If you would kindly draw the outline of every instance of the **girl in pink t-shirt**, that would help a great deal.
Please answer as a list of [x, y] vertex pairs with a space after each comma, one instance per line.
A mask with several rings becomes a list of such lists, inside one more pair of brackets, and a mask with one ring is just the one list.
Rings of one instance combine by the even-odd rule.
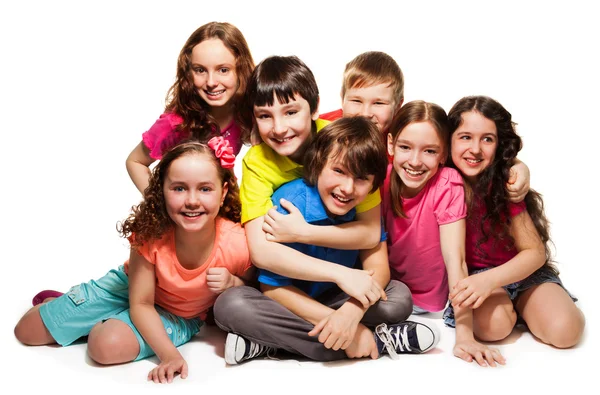
[[150, 129], [143, 134], [142, 140], [129, 155], [126, 161], [127, 170], [133, 182], [142, 193], [148, 185], [149, 167], [154, 161], [160, 159], [165, 152], [180, 142], [189, 138], [204, 142], [216, 135], [220, 135], [227, 139], [237, 156], [243, 142], [248, 142], [250, 133], [243, 125], [240, 115], [241, 102], [254, 66], [254, 62], [244, 36], [236, 27], [228, 23], [211, 22], [200, 27], [189, 37], [178, 56], [176, 81], [169, 90], [165, 111]]
[[406, 284], [412, 293], [414, 307], [412, 313], [423, 313], [443, 310], [448, 300], [448, 273], [456, 273], [464, 264], [464, 247], [466, 210], [462, 177], [456, 170], [442, 167], [449, 153], [449, 134], [446, 112], [438, 105], [421, 101], [414, 101], [406, 104], [395, 115], [390, 126], [388, 136], [388, 150], [392, 160], [382, 192], [382, 207], [386, 230], [388, 235], [389, 261], [392, 278]]
[[484, 341], [496, 341], [506, 338], [512, 331], [519, 315], [534, 335], [543, 342], [559, 348], [569, 348], [578, 343], [583, 333], [585, 318], [568, 292], [564, 289], [552, 262], [549, 247], [549, 226], [543, 211], [541, 196], [531, 189], [521, 204], [510, 204], [506, 184], [510, 173], [509, 169], [522, 145], [521, 138], [517, 135], [509, 112], [497, 101], [485, 96], [471, 96], [459, 100], [449, 112], [451, 135], [451, 156], [453, 164], [464, 176], [470, 191], [466, 250], [467, 266], [456, 281], [451, 281], [450, 298], [453, 304], [444, 315], [445, 323], [456, 327], [457, 345], [454, 350], [455, 355], [470, 362], [473, 354], [458, 345], [458, 338], [469, 339], [471, 346], [481, 349], [476, 361], [481, 365], [495, 366], [496, 362], [505, 363], [498, 350], [490, 349], [474, 341], [474, 337]]
[[448, 154], [449, 133], [446, 112], [437, 105], [420, 101], [413, 101], [403, 106], [393, 119], [388, 135], [388, 152], [393, 157], [382, 192], [382, 204], [386, 230], [388, 235], [389, 260], [392, 278], [403, 282], [410, 288], [413, 299], [413, 313], [435, 312], [443, 310], [448, 300], [448, 288], [447, 265], [461, 265], [464, 260], [464, 239], [466, 210], [462, 177], [456, 170], [442, 167]]
[[132, 246], [129, 261], [97, 280], [75, 286], [62, 296], [54, 291], [43, 291], [34, 298], [35, 306], [22, 317], [15, 329], [17, 339], [27, 345], [59, 344], [65, 346], [84, 336], [88, 336], [88, 356], [102, 365], [124, 363], [156, 355], [161, 362], [146, 377], [156, 383], [171, 382], [177, 372], [185, 379], [188, 373], [187, 364], [177, 347], [187, 342], [199, 331], [208, 310], [214, 303], [218, 295], [228, 288], [245, 284], [243, 278], [250, 279], [252, 274], [245, 234], [239, 223], [241, 210], [238, 186], [232, 170], [235, 157], [227, 141], [220, 137], [213, 137], [206, 145], [196, 142], [183, 143], [168, 151], [153, 171], [143, 201], [119, 227], [121, 235], [128, 238]]

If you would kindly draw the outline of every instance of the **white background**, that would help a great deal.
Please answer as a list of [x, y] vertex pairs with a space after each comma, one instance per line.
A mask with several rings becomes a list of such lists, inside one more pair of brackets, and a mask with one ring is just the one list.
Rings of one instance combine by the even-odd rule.
[[519, 157], [531, 167], [533, 187], [543, 193], [564, 283], [578, 298], [588, 321], [584, 340], [575, 350], [559, 351], [534, 341], [529, 333], [517, 334], [515, 343], [499, 345], [509, 364], [501, 369], [480, 369], [452, 357], [453, 332], [445, 328], [439, 348], [427, 355], [334, 364], [258, 361], [227, 369], [222, 358], [222, 333], [207, 331], [182, 348], [191, 370], [187, 381], [178, 380], [170, 389], [195, 392], [314, 393], [398, 393], [402, 391], [505, 393], [536, 390], [553, 393], [596, 382], [591, 373], [597, 347], [597, 308], [598, 251], [597, 166], [599, 155], [598, 99], [598, 14], [590, 2], [482, 2], [348, 1], [333, 5], [323, 1], [198, 1], [138, 2], [111, 1], [93, 2], [38, 1], [4, 2], [0, 6], [0, 136], [2, 178], [0, 198], [4, 311], [0, 335], [2, 346], [2, 387], [55, 393], [154, 390], [158, 387], [144, 381], [146, 373], [155, 365], [152, 359], [116, 367], [98, 368], [85, 355], [85, 346], [28, 348], [17, 343], [11, 331], [37, 291], [47, 288], [65, 290], [72, 285], [99, 276], [122, 263], [128, 255], [127, 243], [118, 237], [115, 226], [141, 198], [125, 171], [125, 158], [163, 110], [165, 94], [174, 80], [177, 55], [187, 38], [198, 26], [214, 20], [231, 22], [244, 33], [257, 63], [268, 55], [298, 55], [313, 70], [320, 88], [322, 113], [339, 108], [342, 72], [346, 63], [361, 52], [381, 49], [394, 57], [404, 71], [406, 101], [422, 99], [440, 104], [447, 110], [464, 95], [483, 94], [496, 98], [513, 114], [525, 146]]

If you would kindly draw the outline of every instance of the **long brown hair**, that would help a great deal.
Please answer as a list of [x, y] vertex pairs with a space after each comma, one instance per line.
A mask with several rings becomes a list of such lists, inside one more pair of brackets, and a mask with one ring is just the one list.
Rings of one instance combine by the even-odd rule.
[[117, 224], [117, 229], [121, 236], [126, 238], [134, 234], [136, 239], [132, 242], [132, 247], [138, 247], [151, 240], [159, 239], [175, 225], [168, 214], [163, 190], [164, 182], [173, 161], [185, 155], [204, 155], [210, 158], [218, 172], [220, 182], [228, 184], [228, 191], [220, 209], [218, 215], [234, 222], [240, 222], [241, 212], [241, 205], [239, 197], [239, 190], [233, 169], [226, 169], [221, 166], [212, 149], [206, 145], [195, 141], [190, 141], [179, 144], [166, 153], [161, 160], [153, 170], [149, 181], [149, 185], [144, 192], [144, 200], [139, 205], [132, 207], [132, 212], [128, 218]]
[[[510, 245], [514, 245], [514, 240], [510, 234], [511, 219], [508, 206], [509, 202], [507, 184], [510, 174], [510, 169], [522, 147], [522, 141], [515, 129], [516, 124], [512, 120], [512, 115], [498, 102], [490, 97], [482, 96], [470, 96], [460, 99], [452, 108], [448, 114], [451, 136], [463, 122], [462, 114], [469, 112], [476, 112], [495, 123], [497, 134], [497, 145], [493, 162], [477, 177], [477, 181], [471, 186], [474, 199], [469, 199], [469, 213], [473, 212], [474, 205], [482, 203], [485, 213], [484, 218], [474, 218], [470, 216], [468, 220], [476, 223], [483, 235], [482, 239], [477, 241], [476, 249], [491, 238], [499, 241], [508, 240]], [[558, 271], [553, 264], [551, 249], [550, 229], [549, 222], [545, 214], [542, 195], [531, 188], [525, 198], [526, 209], [545, 247], [546, 261], [545, 266], [558, 275]]]
[[[219, 39], [233, 54], [236, 61], [235, 68], [239, 86], [233, 98], [234, 118], [242, 130], [241, 136], [248, 136], [244, 132], [242, 120], [239, 115], [240, 102], [245, 92], [251, 74], [254, 68], [254, 62], [247, 43], [243, 35], [234, 25], [223, 22], [212, 22], [202, 26], [192, 33], [181, 50], [178, 58], [176, 80], [167, 93], [165, 112], [175, 112], [183, 118], [183, 123], [179, 126], [179, 130], [189, 131], [189, 136], [199, 141], [207, 141], [212, 135], [220, 135], [220, 130], [217, 123], [210, 113], [210, 107], [198, 94], [194, 85], [191, 64], [191, 54], [194, 47], [205, 40], [212, 39]], [[248, 141], [243, 139], [246, 144]]]
[[[423, 101], [411, 101], [403, 106], [395, 115], [390, 126], [388, 134], [392, 137], [393, 147], [395, 145], [399, 136], [404, 128], [413, 123], [427, 122], [431, 124], [436, 131], [442, 144], [442, 157], [446, 157], [448, 153], [449, 143], [449, 135], [447, 115], [443, 108], [436, 104]], [[396, 172], [392, 171], [390, 177], [390, 199], [393, 211], [395, 215], [402, 218], [407, 218], [403, 208], [401, 192], [404, 184]]]

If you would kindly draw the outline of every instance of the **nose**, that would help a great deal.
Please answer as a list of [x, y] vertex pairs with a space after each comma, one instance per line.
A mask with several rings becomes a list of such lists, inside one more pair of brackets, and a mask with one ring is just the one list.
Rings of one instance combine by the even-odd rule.
[[347, 194], [351, 194], [353, 192], [354, 182], [354, 178], [348, 176], [344, 178], [344, 179], [340, 184], [340, 188], [341, 192], [347, 195]]
[[367, 118], [372, 118], [373, 116], [373, 114], [371, 106], [367, 104], [363, 104], [361, 108], [360, 115]]
[[273, 120], [273, 133], [277, 136], [281, 136], [282, 138], [286, 134], [288, 129], [287, 122], [283, 119], [280, 117], [276, 116]]
[[216, 81], [216, 77], [214, 73], [212, 72], [208, 72], [207, 79], [206, 83], [208, 87], [214, 87], [218, 85], [218, 82]]
[[199, 192], [195, 190], [190, 190], [186, 196], [186, 198], [185, 203], [186, 207], [194, 208], [199, 206], [200, 204], [199, 196]]
[[421, 161], [420, 154], [418, 151], [419, 150], [412, 150], [412, 151], [409, 158], [409, 164], [413, 167], [418, 167], [421, 165]]
[[473, 154], [478, 154], [480, 151], [480, 143], [476, 139], [472, 139], [471, 141], [470, 150]]

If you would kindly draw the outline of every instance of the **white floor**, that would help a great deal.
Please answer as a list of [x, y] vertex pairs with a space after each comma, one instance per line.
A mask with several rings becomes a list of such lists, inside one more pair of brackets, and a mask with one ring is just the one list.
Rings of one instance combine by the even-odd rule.
[[[66, 394], [71, 393], [124, 393], [130, 391], [179, 390], [187, 393], [400, 394], [404, 392], [510, 394], [518, 392], [553, 393], [597, 393], [598, 317], [600, 262], [598, 255], [598, 156], [600, 129], [597, 122], [600, 63], [596, 54], [600, 29], [593, 1], [529, 2], [506, 0], [501, 4], [458, 0], [434, 2], [349, 0], [343, 3], [306, 0], [298, 2], [248, 1], [207, 2], [203, 1], [151, 2], [36, 0], [0, 3], [0, 40], [3, 60], [0, 64], [0, 170], [0, 259], [4, 312], [0, 324], [0, 393]], [[395, 58], [404, 72], [406, 101], [422, 99], [440, 104], [447, 110], [463, 95], [487, 94], [502, 102], [513, 115], [525, 145], [519, 156], [531, 168], [532, 187], [543, 193], [563, 282], [579, 299], [587, 320], [585, 337], [577, 348], [559, 351], [535, 341], [529, 333], [516, 333], [510, 341], [498, 346], [507, 358], [507, 366], [486, 370], [452, 357], [453, 331], [443, 327], [440, 318], [431, 318], [443, 332], [439, 347], [425, 355], [405, 355], [400, 360], [352, 361], [329, 363], [260, 360], [229, 368], [222, 359], [224, 335], [210, 327], [181, 349], [189, 364], [189, 377], [166, 387], [145, 382], [146, 374], [156, 364], [154, 359], [113, 367], [96, 367], [86, 356], [84, 343], [68, 347], [24, 347], [16, 341], [12, 332], [19, 317], [29, 308], [32, 295], [45, 288], [63, 289], [99, 276], [122, 263], [128, 255], [127, 243], [116, 235], [115, 226], [141, 198], [125, 171], [124, 160], [163, 109], [165, 95], [174, 78], [176, 59], [185, 40], [196, 27], [213, 20], [230, 22], [238, 26], [247, 39], [256, 62], [272, 54], [299, 56], [313, 71], [320, 88], [322, 113], [337, 108], [344, 64], [361, 52], [381, 49]]]

